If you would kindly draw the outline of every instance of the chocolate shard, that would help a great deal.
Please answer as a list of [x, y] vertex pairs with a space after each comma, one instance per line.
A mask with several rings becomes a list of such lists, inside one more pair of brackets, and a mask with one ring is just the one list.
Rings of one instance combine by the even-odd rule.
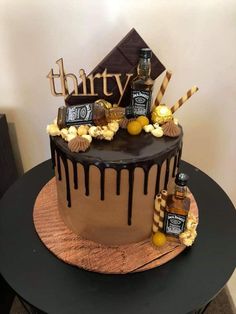
[[[139, 58], [139, 49], [149, 47], [134, 28], [111, 50], [111, 51], [92, 71], [90, 74], [102, 73], [106, 68], [108, 73], [122, 73], [121, 80], [123, 87], [126, 80], [126, 73], [132, 73], [136, 76], [136, 70]], [[118, 87], [114, 78], [107, 79], [108, 91], [114, 94], [111, 96], [105, 96], [103, 93], [103, 84], [102, 79], [95, 79], [94, 84], [95, 90], [98, 96], [75, 96], [70, 94], [65, 101], [67, 105], [72, 105], [93, 102], [98, 99], [102, 98], [112, 103], [117, 103], [119, 99], [120, 95]], [[160, 61], [154, 53], [152, 54], [151, 63], [152, 67], [151, 74], [152, 79], [155, 80], [165, 69], [164, 65]], [[122, 106], [128, 106], [130, 101], [130, 90], [131, 89], [127, 88], [124, 94], [120, 104]], [[82, 82], [78, 87], [80, 93], [82, 93]], [[89, 87], [87, 86], [87, 87], [89, 91]]]

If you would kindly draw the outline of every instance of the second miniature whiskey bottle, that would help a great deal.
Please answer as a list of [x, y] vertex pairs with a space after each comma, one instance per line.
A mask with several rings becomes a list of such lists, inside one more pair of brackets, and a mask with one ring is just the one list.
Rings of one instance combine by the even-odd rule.
[[186, 222], [190, 206], [190, 199], [187, 195], [187, 182], [189, 178], [187, 174], [182, 173], [178, 173], [175, 180], [175, 189], [174, 194], [168, 195], [166, 205], [166, 210], [164, 218], [164, 232], [168, 235], [175, 236], [177, 237], [180, 233], [184, 232]]
[[151, 69], [151, 62], [150, 60], [152, 55], [152, 51], [148, 48], [142, 48], [140, 51], [138, 67], [137, 68], [137, 76], [132, 80], [131, 85], [131, 105], [133, 117], [136, 117], [142, 115], [149, 116], [150, 114], [151, 99], [153, 86], [154, 82], [150, 77]]
[[108, 125], [106, 124], [113, 120], [118, 120], [124, 118], [128, 109], [120, 107], [116, 107], [108, 109], [98, 103], [85, 103], [87, 104], [82, 104], [70, 106], [64, 106], [59, 108], [58, 111], [57, 123], [60, 129], [66, 127], [73, 125], [90, 124], [94, 124], [99, 126]]

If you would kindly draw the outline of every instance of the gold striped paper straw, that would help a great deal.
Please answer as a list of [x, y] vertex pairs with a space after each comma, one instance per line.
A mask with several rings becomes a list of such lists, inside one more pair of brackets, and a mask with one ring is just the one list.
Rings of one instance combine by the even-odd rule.
[[171, 110], [172, 113], [176, 112], [176, 110], [177, 110], [191, 97], [194, 93], [198, 91], [198, 87], [197, 86], [193, 86], [192, 88], [188, 90], [186, 94], [182, 97], [172, 106], [170, 110]]
[[159, 193], [156, 197], [155, 202], [154, 210], [153, 223], [152, 228], [152, 232], [155, 233], [157, 232], [159, 228], [160, 218], [160, 210], [161, 200], [161, 196]]
[[160, 212], [160, 217], [159, 228], [163, 229], [163, 224], [166, 207], [166, 204], [168, 193], [166, 190], [161, 190], [161, 197]]
[[166, 90], [168, 84], [171, 78], [172, 74], [172, 72], [170, 71], [166, 71], [166, 73], [161, 86], [155, 100], [154, 105], [156, 106], [160, 105], [162, 99]]
[[162, 211], [164, 212], [166, 207], [166, 202], [168, 194], [166, 190], [161, 190], [161, 208], [160, 206], [161, 210]]

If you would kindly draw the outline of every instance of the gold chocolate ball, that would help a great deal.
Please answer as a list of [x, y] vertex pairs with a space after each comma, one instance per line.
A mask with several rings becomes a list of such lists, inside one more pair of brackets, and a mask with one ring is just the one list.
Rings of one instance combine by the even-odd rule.
[[152, 240], [153, 244], [158, 247], [159, 247], [163, 246], [166, 242], [167, 241], [166, 237], [164, 233], [158, 231], [158, 232], [153, 235]]
[[164, 104], [160, 104], [160, 105], [154, 108], [151, 115], [152, 122], [155, 123], [162, 124], [173, 119], [173, 116], [171, 110]]
[[96, 101], [94, 102], [97, 103], [101, 105], [103, 107], [107, 109], [111, 109], [112, 108], [112, 104], [107, 101], [103, 99], [99, 99]]

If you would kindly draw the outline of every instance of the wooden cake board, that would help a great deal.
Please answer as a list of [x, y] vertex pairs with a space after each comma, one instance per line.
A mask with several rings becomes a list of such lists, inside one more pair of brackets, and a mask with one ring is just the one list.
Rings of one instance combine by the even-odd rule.
[[[56, 182], [54, 176], [42, 189], [38, 195], [34, 206], [33, 217], [35, 228], [40, 238], [47, 248], [60, 259], [69, 264], [74, 265], [87, 270], [101, 273], [112, 274], [124, 274], [132, 272], [138, 272], [147, 270], [161, 265], [169, 261], [181, 253], [186, 247], [177, 241], [168, 241], [163, 247], [154, 247], [150, 239], [138, 243], [116, 246], [107, 246], [84, 239], [72, 232], [64, 223], [59, 214], [57, 206], [57, 199]], [[190, 194], [191, 202], [190, 212], [198, 217], [198, 208], [195, 200], [192, 194]]]

